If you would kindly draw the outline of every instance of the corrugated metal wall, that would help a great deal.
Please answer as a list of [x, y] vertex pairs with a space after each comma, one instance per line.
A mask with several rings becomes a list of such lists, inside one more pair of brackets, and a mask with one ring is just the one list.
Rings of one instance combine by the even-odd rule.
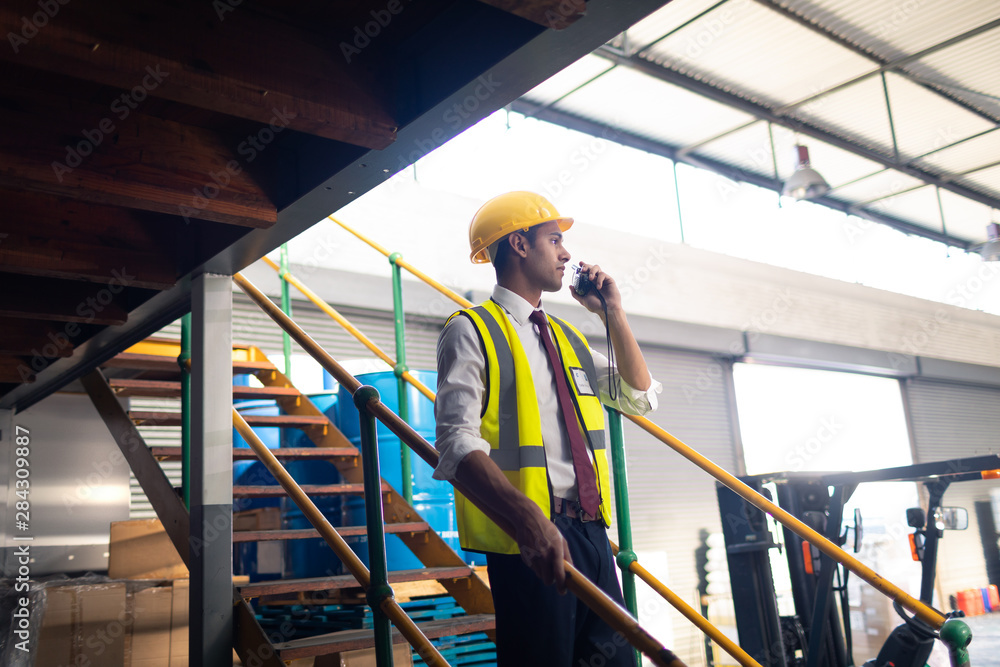
[[[644, 431], [626, 420], [624, 429], [631, 511], [635, 548], [646, 568], [697, 610], [699, 606], [695, 552], [701, 544], [700, 531], [721, 532], [714, 479]], [[732, 430], [726, 377], [730, 372], [729, 363], [704, 354], [644, 346], [643, 351], [654, 378], [663, 384], [658, 410], [647, 417], [725, 469], [736, 471], [736, 447]], [[651, 600], [640, 604], [639, 619], [689, 665], [704, 664], [704, 641], [702, 633], [664, 602]], [[655, 552], [665, 553], [666, 571], [654, 565], [664, 561]], [[614, 527], [610, 535], [617, 540]]]
[[[915, 462], [919, 463], [992, 454], [1000, 452], [1000, 388], [977, 386], [925, 380], [905, 380], [904, 395], [908, 403], [915, 447]], [[987, 535], [983, 536], [975, 505], [989, 502], [989, 490], [1000, 487], [998, 481], [975, 481], [954, 484], [945, 492], [944, 505], [963, 506], [969, 511], [969, 528], [965, 531], [946, 531], [941, 544], [938, 574], [938, 589], [945, 597], [966, 588], [976, 588], [1000, 581], [988, 581], [985, 551], [994, 549], [996, 537], [989, 526], [983, 526]]]

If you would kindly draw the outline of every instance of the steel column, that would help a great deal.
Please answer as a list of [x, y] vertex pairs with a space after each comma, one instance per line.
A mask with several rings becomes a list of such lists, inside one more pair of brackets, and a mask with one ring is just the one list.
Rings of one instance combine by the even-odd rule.
[[190, 568], [191, 583], [189, 653], [192, 665], [205, 666], [231, 664], [234, 621], [232, 586], [232, 296], [231, 276], [203, 274], [192, 280], [191, 448], [190, 541]]

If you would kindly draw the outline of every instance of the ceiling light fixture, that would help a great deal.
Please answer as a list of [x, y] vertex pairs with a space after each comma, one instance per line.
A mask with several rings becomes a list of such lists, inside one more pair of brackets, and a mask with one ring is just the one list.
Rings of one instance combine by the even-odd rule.
[[830, 191], [830, 186], [820, 174], [810, 166], [808, 147], [801, 145], [796, 145], [798, 157], [798, 168], [785, 183], [782, 194], [800, 200], [809, 200], [819, 198]]
[[1000, 260], [1000, 224], [994, 222], [987, 225], [987, 235], [988, 239], [986, 242], [973, 247], [972, 250], [980, 254], [985, 261], [996, 261]]

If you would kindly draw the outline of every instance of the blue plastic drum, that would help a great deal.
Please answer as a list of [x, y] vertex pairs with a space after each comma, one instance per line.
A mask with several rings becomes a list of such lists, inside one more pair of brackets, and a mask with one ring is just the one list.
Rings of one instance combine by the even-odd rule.
[[[446, 542], [468, 563], [485, 564], [485, 556], [462, 551], [459, 544], [453, 489], [450, 483], [432, 478], [433, 469], [416, 455], [411, 455], [411, 474], [414, 508]], [[402, 471], [399, 438], [380, 422], [376, 421], [381, 475], [399, 493], [402, 489]], [[421, 436], [433, 444], [435, 437], [435, 421], [433, 403], [411, 385], [407, 385], [407, 397], [409, 408], [409, 424]], [[348, 439], [360, 449], [360, 431], [359, 414], [347, 389], [340, 388], [338, 409], [340, 429]], [[398, 414], [398, 402], [397, 380], [393, 372], [379, 372], [356, 376], [362, 384], [374, 386], [378, 390], [382, 402]], [[424, 566], [396, 535], [386, 535], [386, 549], [389, 570], [416, 569]], [[364, 499], [359, 497], [347, 497], [343, 506], [343, 525], [365, 526]], [[418, 380], [429, 387], [436, 387], [437, 371], [410, 371]], [[368, 563], [368, 549], [366, 537], [349, 543], [363, 562]]]

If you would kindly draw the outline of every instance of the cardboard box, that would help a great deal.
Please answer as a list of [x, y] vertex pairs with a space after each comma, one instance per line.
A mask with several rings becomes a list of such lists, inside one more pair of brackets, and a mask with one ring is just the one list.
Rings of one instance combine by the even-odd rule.
[[168, 667], [171, 659], [171, 633], [173, 588], [168, 586], [143, 589], [134, 593], [130, 649], [130, 660], [125, 663], [127, 667]]
[[181, 579], [189, 577], [188, 571], [158, 519], [111, 522], [109, 557], [109, 579]]
[[233, 531], [277, 530], [281, 528], [281, 510], [277, 507], [267, 507], [233, 513]]
[[35, 667], [53, 667], [73, 664], [74, 626], [74, 617], [78, 614], [74, 587], [67, 586], [63, 587], [50, 587], [45, 590], [46, 603], [36, 647]]

